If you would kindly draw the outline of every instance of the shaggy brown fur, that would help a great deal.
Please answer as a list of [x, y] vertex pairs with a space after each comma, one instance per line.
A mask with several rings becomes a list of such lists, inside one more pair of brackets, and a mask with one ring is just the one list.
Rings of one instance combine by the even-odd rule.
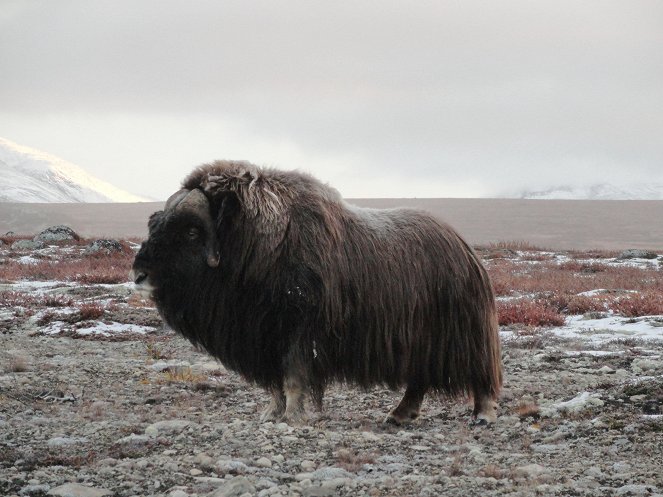
[[[134, 267], [138, 285], [149, 284], [154, 300], [167, 323], [194, 343], [200, 344], [227, 367], [271, 391], [274, 398], [266, 417], [297, 421], [303, 411], [302, 393], [309, 392], [319, 404], [327, 384], [335, 380], [364, 386], [385, 385], [393, 389], [407, 385], [406, 396], [388, 420], [399, 423], [416, 417], [425, 392], [432, 390], [452, 396], [471, 394], [475, 400], [475, 416], [488, 412], [498, 395], [502, 380], [500, 349], [494, 299], [488, 276], [476, 254], [452, 228], [423, 212], [403, 209], [385, 210], [360, 209], [344, 202], [337, 191], [302, 173], [259, 168], [246, 162], [217, 161], [194, 170], [183, 182], [183, 190], [172, 197], [166, 210], [154, 214], [150, 221], [150, 236], [137, 255]], [[199, 212], [176, 207], [184, 194], [197, 189], [205, 193], [210, 205]], [[218, 249], [218, 266], [210, 265], [210, 245]], [[210, 214], [215, 228], [208, 227]], [[493, 421], [490, 412], [483, 419]]]

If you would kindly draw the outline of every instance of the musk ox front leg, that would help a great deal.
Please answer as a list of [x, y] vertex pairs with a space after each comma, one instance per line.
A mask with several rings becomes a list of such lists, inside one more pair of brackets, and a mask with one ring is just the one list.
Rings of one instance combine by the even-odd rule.
[[420, 415], [420, 408], [427, 389], [416, 385], [408, 385], [404, 396], [398, 406], [388, 414], [384, 422], [397, 425], [397, 426], [414, 421]]
[[285, 412], [286, 406], [286, 398], [282, 387], [275, 386], [270, 389], [272, 397], [270, 403], [260, 417], [260, 421], [264, 423], [269, 422], [277, 421], [281, 420]]
[[[270, 403], [259, 419], [263, 422], [276, 421], [296, 425], [305, 423], [307, 416], [305, 405], [305, 397], [308, 391], [307, 383], [305, 380], [305, 370], [301, 367], [297, 366], [298, 362], [294, 361], [285, 371], [285, 377], [282, 382], [282, 386], [273, 386], [270, 390], [272, 397]], [[293, 355], [287, 356], [292, 359]]]

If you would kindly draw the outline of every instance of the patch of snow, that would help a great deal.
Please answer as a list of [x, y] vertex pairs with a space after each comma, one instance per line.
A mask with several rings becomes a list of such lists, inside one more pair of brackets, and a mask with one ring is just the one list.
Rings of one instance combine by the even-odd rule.
[[96, 335], [109, 336], [114, 334], [131, 333], [145, 334], [156, 331], [156, 328], [152, 327], [130, 324], [113, 322], [111, 323], [106, 323], [98, 322], [92, 326], [78, 329], [77, 333], [81, 335]]
[[591, 297], [603, 294], [610, 292], [609, 291], [605, 289], [595, 289], [593, 290], [581, 292], [576, 295], [581, 296], [586, 296]]
[[32, 265], [40, 263], [40, 259], [35, 258], [29, 255], [25, 255], [18, 258], [17, 261], [19, 264], [26, 265]]
[[565, 355], [570, 357], [585, 356], [603, 357], [623, 355], [624, 351], [616, 351], [594, 350], [581, 350], [579, 351], [564, 351]]
[[579, 338], [591, 342], [602, 342], [611, 341], [623, 338], [635, 338], [645, 340], [663, 340], [663, 327], [651, 325], [654, 319], [663, 319], [663, 316], [645, 316], [637, 318], [626, 318], [614, 315], [598, 319], [586, 319], [581, 315], [568, 316], [564, 326], [550, 329], [549, 332], [563, 338]]

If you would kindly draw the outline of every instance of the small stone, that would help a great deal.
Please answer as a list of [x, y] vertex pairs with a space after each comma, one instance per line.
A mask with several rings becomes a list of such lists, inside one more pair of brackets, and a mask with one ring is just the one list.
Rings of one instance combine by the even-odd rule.
[[170, 434], [182, 432], [184, 429], [192, 425], [191, 421], [183, 420], [167, 420], [154, 423], [148, 426], [145, 430], [145, 434], [151, 437], [155, 437], [161, 434], [165, 433]]
[[214, 461], [210, 456], [203, 452], [196, 455], [193, 462], [198, 466], [205, 468], [210, 468], [214, 465]]
[[517, 467], [514, 472], [515, 476], [525, 479], [532, 479], [537, 478], [544, 474], [548, 472], [546, 468], [538, 464], [530, 464], [523, 466]]
[[168, 495], [168, 497], [188, 497], [188, 494], [182, 490], [178, 489], [176, 490], [172, 490]]
[[49, 490], [48, 495], [58, 497], [99, 497], [112, 496], [114, 493], [106, 489], [90, 487], [75, 483], [68, 483]]
[[333, 467], [323, 467], [311, 473], [310, 478], [313, 480], [327, 480], [337, 478], [351, 478], [352, 474], [345, 470], [341, 468]]
[[194, 468], [189, 471], [189, 473], [190, 475], [196, 477], [194, 476], [199, 476], [204, 473], [200, 469]]
[[315, 470], [316, 466], [316, 465], [313, 461], [307, 460], [305, 460], [300, 463], [300, 468], [305, 472], [311, 472]]
[[87, 442], [87, 439], [83, 438], [58, 437], [55, 437], [48, 440], [47, 445], [50, 447], [59, 447], [70, 446]]
[[146, 444], [150, 442], [150, 438], [145, 435], [137, 435], [133, 433], [129, 435], [120, 439], [118, 439], [116, 443], [120, 444], [124, 444], [139, 445]]
[[652, 495], [656, 492], [656, 488], [648, 485], [633, 484], [629, 484], [623, 486], [616, 489], [615, 496], [647, 496]]
[[329, 487], [322, 485], [318, 486], [311, 486], [303, 489], [302, 493], [303, 497], [330, 497], [334, 496], [338, 494], [336, 487]]
[[244, 463], [240, 461], [230, 460], [219, 460], [216, 464], [215, 468], [218, 473], [222, 475], [229, 474], [233, 474], [244, 473], [249, 472], [249, 467]]
[[220, 487], [211, 494], [210, 497], [239, 497], [247, 493], [251, 495], [255, 494], [255, 488], [246, 477], [234, 477], [227, 483]]
[[46, 484], [31, 484], [24, 487], [19, 491], [19, 495], [25, 496], [46, 494], [50, 490], [50, 486]]
[[257, 467], [267, 468], [271, 468], [272, 464], [272, 463], [269, 458], [264, 457], [260, 457], [255, 463]]

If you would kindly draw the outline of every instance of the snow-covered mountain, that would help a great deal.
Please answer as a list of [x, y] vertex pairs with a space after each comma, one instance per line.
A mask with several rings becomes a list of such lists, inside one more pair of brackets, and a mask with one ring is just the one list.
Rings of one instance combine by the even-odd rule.
[[0, 202], [23, 202], [27, 203], [48, 202], [76, 203], [81, 202], [140, 202], [149, 200], [120, 189], [89, 174], [81, 168], [52, 155], [19, 145], [0, 137]]
[[599, 183], [585, 186], [557, 186], [546, 189], [538, 190], [530, 190], [521, 192], [515, 195], [507, 195], [512, 198], [535, 199], [579, 199], [602, 200], [663, 200], [663, 184], [635, 184], [617, 185], [606, 183]]

